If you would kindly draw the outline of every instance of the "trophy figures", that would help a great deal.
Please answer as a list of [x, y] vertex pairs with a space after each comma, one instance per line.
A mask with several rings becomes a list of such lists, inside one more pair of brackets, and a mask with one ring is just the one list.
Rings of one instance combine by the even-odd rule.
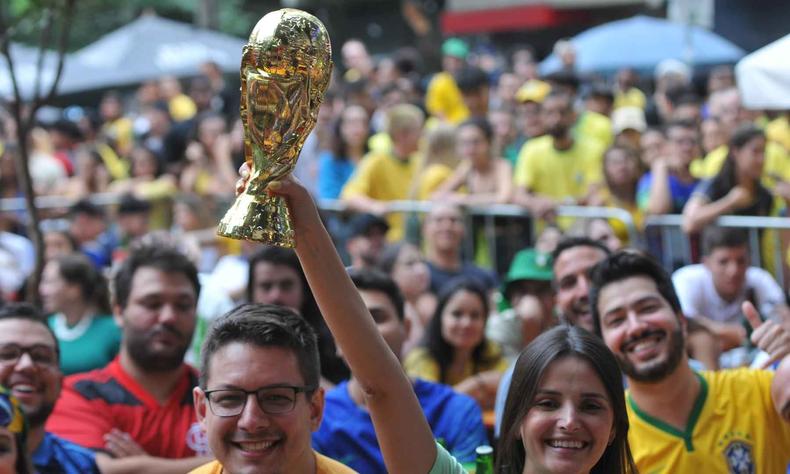
[[255, 26], [243, 51], [240, 73], [241, 77], [241, 96], [240, 113], [244, 131], [244, 148], [245, 158], [251, 169], [250, 178], [244, 192], [239, 195], [218, 226], [218, 235], [237, 239], [252, 240], [285, 247], [294, 247], [294, 234], [288, 208], [283, 198], [266, 194], [267, 185], [292, 171], [306, 138], [315, 125], [319, 108], [330, 80], [332, 68], [330, 39], [324, 25], [314, 16], [296, 9], [283, 9], [269, 13], [261, 18]]

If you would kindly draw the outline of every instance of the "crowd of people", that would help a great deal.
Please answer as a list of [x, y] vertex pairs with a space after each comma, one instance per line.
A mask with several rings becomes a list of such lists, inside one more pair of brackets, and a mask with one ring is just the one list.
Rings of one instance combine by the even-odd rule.
[[[658, 64], [650, 94], [633, 70], [620, 70], [613, 83], [575, 73], [573, 45], [559, 42], [563, 70], [540, 78], [530, 48], [517, 48], [510, 57], [473, 49], [453, 37], [442, 44], [442, 71], [422, 75], [419, 56], [407, 48], [375, 61], [359, 40], [348, 40], [339, 51], [342, 61], [293, 173], [268, 188], [288, 201], [294, 221], [296, 250], [218, 238], [213, 228], [248, 178], [237, 88], [210, 62], [186, 89], [172, 76], [143, 84], [131, 95], [107, 92], [96, 109], [74, 106], [30, 132], [31, 172], [37, 194], [61, 196], [66, 205], [42, 209], [45, 267], [38, 289], [29, 285], [35, 254], [26, 233], [25, 211], [0, 212], [0, 447], [0, 473], [432, 472], [461, 474], [474, 467], [478, 446], [495, 445], [495, 472], [790, 472], [790, 310], [787, 290], [775, 278], [784, 269], [769, 265], [770, 239], [751, 238], [748, 229], [714, 226], [719, 215], [784, 216], [790, 203], [790, 128], [788, 114], [744, 109], [730, 66], [714, 67], [701, 88], [686, 65], [672, 59]], [[624, 208], [641, 233], [646, 216], [679, 213], [696, 262], [679, 261], [669, 270], [656, 262], [669, 237], [649, 233], [633, 238], [620, 221], [604, 218], [571, 219], [558, 215], [562, 205]], [[0, 198], [22, 196], [14, 158], [19, 151], [13, 121], [5, 114], [0, 133]], [[516, 203], [531, 219], [515, 231], [506, 216], [495, 216], [493, 236], [465, 208]], [[393, 201], [428, 201], [426, 213], [404, 212]], [[42, 307], [18, 302], [37, 290]], [[346, 211], [341, 214], [320, 210], [331, 199]], [[98, 194], [114, 196], [108, 209], [95, 201]], [[787, 236], [778, 235], [779, 253], [787, 252]]]

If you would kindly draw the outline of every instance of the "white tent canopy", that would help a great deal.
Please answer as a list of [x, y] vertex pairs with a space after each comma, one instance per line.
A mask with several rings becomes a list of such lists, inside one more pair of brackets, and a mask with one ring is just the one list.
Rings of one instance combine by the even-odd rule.
[[790, 33], [782, 38], [748, 55], [738, 62], [735, 69], [738, 85], [744, 106], [751, 109], [790, 110]]

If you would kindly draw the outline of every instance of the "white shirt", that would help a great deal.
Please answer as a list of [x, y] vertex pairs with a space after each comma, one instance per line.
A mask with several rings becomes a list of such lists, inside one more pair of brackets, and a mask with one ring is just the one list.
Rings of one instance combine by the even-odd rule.
[[703, 316], [715, 321], [730, 323], [740, 323], [742, 319], [741, 305], [746, 299], [749, 290], [753, 290], [757, 309], [763, 317], [773, 317], [775, 306], [786, 302], [783, 291], [768, 272], [758, 267], [749, 267], [746, 272], [745, 285], [734, 300], [729, 302], [723, 300], [715, 289], [712, 276], [707, 267], [702, 264], [695, 264], [686, 266], [675, 271], [672, 277], [673, 284], [681, 305], [683, 313], [690, 318], [698, 316]]

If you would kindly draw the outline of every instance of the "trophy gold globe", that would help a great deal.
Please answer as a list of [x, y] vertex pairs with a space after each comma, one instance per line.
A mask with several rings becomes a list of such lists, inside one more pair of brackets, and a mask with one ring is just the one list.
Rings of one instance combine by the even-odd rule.
[[286, 8], [269, 13], [258, 21], [244, 47], [240, 71], [241, 81], [240, 114], [244, 131], [244, 157], [250, 168], [250, 175], [245, 191], [238, 196], [219, 224], [218, 234], [229, 238], [258, 241], [284, 247], [294, 247], [294, 233], [289, 210], [282, 197], [268, 195], [266, 191], [268, 184], [285, 176], [293, 170], [305, 140], [315, 125], [319, 109], [330, 80], [332, 69], [330, 38], [323, 24], [314, 16], [299, 10]]

